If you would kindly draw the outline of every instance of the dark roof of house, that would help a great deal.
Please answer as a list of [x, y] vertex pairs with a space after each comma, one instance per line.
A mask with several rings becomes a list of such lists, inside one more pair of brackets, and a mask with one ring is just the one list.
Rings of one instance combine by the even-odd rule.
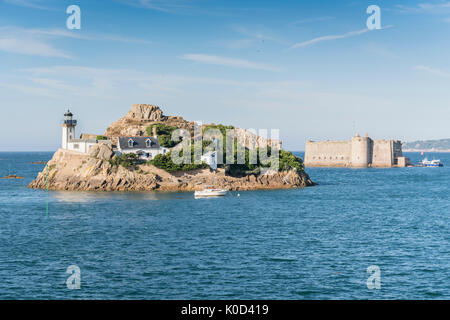
[[[120, 149], [124, 150], [131, 149], [147, 149], [146, 142], [146, 141], [150, 139], [151, 143], [150, 149], [151, 148], [160, 148], [160, 146], [157, 138], [153, 137], [118, 137], [118, 142]], [[133, 141], [133, 146], [134, 147], [130, 148], [128, 143], [131, 138]]]

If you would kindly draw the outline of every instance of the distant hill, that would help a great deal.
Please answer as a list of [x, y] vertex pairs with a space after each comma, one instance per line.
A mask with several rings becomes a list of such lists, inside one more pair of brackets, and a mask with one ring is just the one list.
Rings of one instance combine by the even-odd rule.
[[410, 152], [416, 151], [437, 152], [450, 152], [450, 139], [441, 139], [439, 140], [429, 140], [419, 141], [407, 142], [403, 143], [403, 151]]

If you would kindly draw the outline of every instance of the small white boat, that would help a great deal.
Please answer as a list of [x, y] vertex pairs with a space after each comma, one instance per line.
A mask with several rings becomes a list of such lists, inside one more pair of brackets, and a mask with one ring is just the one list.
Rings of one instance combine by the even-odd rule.
[[228, 190], [224, 189], [217, 189], [212, 186], [205, 186], [203, 190], [199, 191], [195, 191], [194, 195], [196, 198], [207, 197], [213, 197], [224, 196], [227, 194]]
[[419, 165], [425, 167], [442, 167], [443, 165], [443, 163], [439, 160], [429, 160], [426, 158], [420, 162]]

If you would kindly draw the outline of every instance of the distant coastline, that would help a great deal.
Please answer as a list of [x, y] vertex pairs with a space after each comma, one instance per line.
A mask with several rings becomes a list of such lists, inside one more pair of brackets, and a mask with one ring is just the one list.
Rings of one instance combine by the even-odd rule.
[[429, 153], [450, 153], [450, 149], [441, 150], [439, 149], [404, 149], [403, 152], [407, 152], [422, 153], [420, 152]]
[[450, 153], [450, 139], [438, 139], [434, 140], [421, 140], [403, 143], [403, 150], [406, 152], [435, 152]]

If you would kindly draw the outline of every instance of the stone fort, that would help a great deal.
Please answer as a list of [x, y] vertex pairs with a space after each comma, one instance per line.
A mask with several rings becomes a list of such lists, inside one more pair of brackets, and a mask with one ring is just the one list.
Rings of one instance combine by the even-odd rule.
[[357, 168], [376, 167], [406, 167], [409, 163], [409, 159], [404, 157], [402, 153], [402, 143], [397, 140], [372, 140], [367, 134], [364, 138], [356, 134], [351, 140], [343, 141], [329, 141], [315, 142], [310, 140], [306, 142], [305, 153], [305, 157], [304, 161], [306, 166], [329, 167], [353, 167]]

